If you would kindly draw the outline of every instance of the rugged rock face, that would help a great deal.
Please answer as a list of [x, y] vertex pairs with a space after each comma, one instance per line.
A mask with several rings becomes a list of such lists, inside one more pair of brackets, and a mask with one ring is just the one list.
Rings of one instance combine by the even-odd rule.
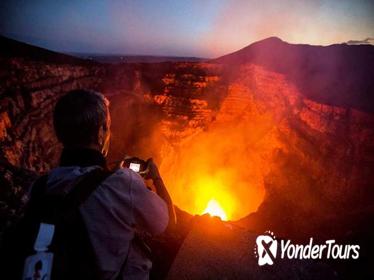
[[[226, 199], [222, 205], [237, 225], [259, 232], [271, 229], [278, 235], [303, 241], [312, 236], [322, 239], [329, 237], [365, 243], [371, 232], [367, 223], [373, 216], [374, 114], [372, 74], [374, 47], [332, 46], [327, 48], [287, 44], [277, 39], [271, 39], [250, 46], [232, 55], [208, 62], [103, 65], [63, 56], [33, 48], [30, 56], [26, 50], [32, 47], [23, 45], [17, 53], [12, 42], [12, 49], [1, 55], [0, 82], [0, 132], [2, 177], [7, 178], [26, 178], [8, 180], [2, 191], [3, 210], [11, 193], [19, 193], [36, 173], [45, 172], [57, 163], [60, 148], [55, 139], [51, 123], [51, 110], [58, 97], [72, 89], [87, 88], [100, 90], [110, 98], [112, 107], [113, 137], [110, 162], [127, 153], [144, 157], [153, 156], [161, 165], [161, 170], [177, 206], [193, 214], [201, 214], [209, 196]], [[352, 71], [360, 65], [369, 71]], [[8, 213], [15, 211], [17, 203], [13, 203]], [[334, 60], [328, 60], [333, 53]], [[343, 74], [344, 81], [339, 83]]]
[[[349, 224], [346, 214], [365, 211], [372, 216], [372, 168], [374, 160], [373, 147], [374, 128], [373, 115], [349, 108], [345, 108], [318, 103], [305, 97], [281, 75], [276, 79], [277, 74], [269, 72], [257, 67], [245, 66], [237, 80], [245, 88], [253, 88], [254, 103], [270, 114], [275, 121], [272, 134], [277, 140], [277, 145], [273, 145], [269, 171], [263, 176], [266, 195], [263, 203], [257, 212], [241, 222], [248, 221], [261, 224], [261, 230], [265, 230], [270, 227], [281, 235], [289, 235], [293, 232], [293, 238], [299, 238], [303, 235], [318, 234], [322, 236], [321, 227], [321, 221], [327, 225], [329, 220], [335, 220], [340, 226]], [[347, 232], [336, 225], [327, 227], [322, 234], [338, 236]], [[272, 88], [267, 88], [266, 85], [272, 84]], [[283, 204], [281, 213], [279, 210]]]
[[[0, 85], [1, 105], [0, 135], [1, 147], [1, 160], [9, 163], [14, 166], [20, 167], [39, 172], [45, 171], [51, 168], [56, 161], [60, 150], [52, 130], [51, 115], [52, 109], [57, 99], [63, 94], [72, 89], [79, 88], [97, 88], [100, 82], [99, 78], [101, 70], [99, 66], [89, 66], [83, 61], [69, 57], [66, 62], [57, 55], [54, 61], [51, 57], [47, 60], [49, 52], [39, 50], [40, 54], [45, 52], [46, 59], [41, 55], [29, 58], [24, 53], [28, 46], [20, 45], [14, 49], [5, 49], [5, 53], [1, 55]], [[6, 44], [10, 42], [2, 38], [2, 43]], [[33, 47], [29, 46], [32, 54]], [[16, 47], [12, 45], [8, 47]]]

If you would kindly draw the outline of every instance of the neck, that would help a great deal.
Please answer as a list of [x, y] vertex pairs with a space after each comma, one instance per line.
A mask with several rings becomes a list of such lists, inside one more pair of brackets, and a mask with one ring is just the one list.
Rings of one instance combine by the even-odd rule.
[[64, 147], [61, 155], [60, 162], [60, 166], [78, 166], [82, 167], [93, 166], [97, 165], [106, 168], [106, 162], [105, 158], [101, 152], [97, 149], [87, 146], [85, 147]]

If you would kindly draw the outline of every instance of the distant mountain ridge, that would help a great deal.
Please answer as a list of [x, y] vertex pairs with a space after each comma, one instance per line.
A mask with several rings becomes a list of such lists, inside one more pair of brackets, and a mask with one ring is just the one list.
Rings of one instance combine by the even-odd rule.
[[217, 63], [221, 63], [230, 67], [233, 71], [241, 65], [250, 63], [262, 66], [268, 70], [283, 74], [303, 92], [308, 97], [325, 104], [347, 107], [353, 107], [357, 109], [369, 112], [374, 112], [374, 46], [370, 45], [359, 45], [337, 44], [326, 46], [317, 46], [302, 44], [289, 44], [276, 37], [272, 37], [256, 42], [242, 49], [227, 55], [218, 58], [210, 61]]
[[195, 57], [190, 57], [168, 56], [142, 55], [112, 55], [96, 54], [92, 54], [72, 53], [72, 55], [78, 57], [95, 61], [102, 63], [109, 63], [113, 64], [126, 63], [150, 63], [173, 62], [199, 62], [209, 60], [205, 58]]
[[5, 37], [0, 35], [0, 39], [1, 51], [0, 53], [1, 57], [15, 58], [17, 57], [22, 58], [26, 58], [37, 61], [42, 61], [47, 63], [68, 64], [90, 64], [94, 63], [88, 60], [75, 57], [69, 55], [56, 52], [43, 48], [35, 46], [12, 39]]
[[206, 58], [194, 57], [163, 56], [145, 55], [115, 55], [95, 54], [73, 53], [61, 53], [53, 51], [40, 47], [39, 47], [0, 35], [0, 44], [2, 47], [1, 55], [8, 57], [18, 57], [29, 58], [29, 59], [53, 63], [70, 63], [74, 64], [79, 63], [88, 64], [97, 63], [148, 63], [171, 62], [198, 62], [207, 60]]
[[[348, 108], [353, 108], [367, 112], [374, 112], [374, 45], [359, 45], [337, 44], [326, 46], [316, 46], [304, 44], [290, 44], [276, 37], [271, 37], [252, 44], [235, 52], [210, 60], [201, 60], [197, 58], [174, 58], [146, 56], [142, 57], [124, 56], [124, 62], [142, 63], [179, 62], [199, 63], [203, 61], [225, 65], [228, 71], [234, 73], [239, 70], [240, 66], [246, 64], [253, 64], [261, 66], [271, 71], [282, 74], [292, 83], [307, 97], [320, 103]], [[84, 59], [90, 57], [77, 57], [52, 51], [0, 36], [1, 56], [11, 58], [19, 57], [48, 63], [69, 64], [99, 65], [103, 62], [112, 62], [113, 58], [103, 57], [96, 60], [92, 59]], [[115, 57], [113, 61], [117, 63], [119, 57]]]

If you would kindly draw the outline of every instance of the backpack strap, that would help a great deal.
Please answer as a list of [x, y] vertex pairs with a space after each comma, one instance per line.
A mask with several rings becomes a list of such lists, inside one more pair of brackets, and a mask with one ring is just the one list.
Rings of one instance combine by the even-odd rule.
[[[34, 183], [30, 193], [30, 198], [28, 208], [33, 208], [42, 209], [44, 208], [52, 210], [52, 212], [40, 213], [42, 220], [44, 220], [48, 223], [56, 223], [59, 219], [68, 220], [73, 216], [79, 207], [103, 181], [114, 173], [102, 168], [97, 168], [81, 176], [74, 182], [73, 181], [71, 190], [62, 198], [62, 195], [55, 192], [48, 193], [47, 183], [48, 179], [48, 173], [38, 178]], [[58, 201], [58, 204], [54, 203]]]
[[68, 193], [63, 195], [54, 192], [45, 194], [43, 199], [44, 205], [43, 209], [48, 210], [43, 212], [42, 221], [54, 224], [56, 229], [50, 249], [51, 251], [56, 253], [54, 257], [55, 259], [52, 275], [54, 279], [99, 279], [99, 271], [97, 266], [93, 248], [89, 236], [87, 229], [80, 213], [79, 208], [106, 178], [113, 173], [101, 168], [97, 168], [81, 176], [73, 182], [72, 187]]
[[64, 197], [62, 206], [61, 213], [65, 219], [74, 214], [77, 208], [78, 209], [81, 204], [85, 202], [94, 190], [108, 177], [113, 173], [107, 170], [100, 168], [98, 168], [93, 170], [87, 174], [78, 179], [72, 190]]
[[[82, 176], [72, 183], [73, 186], [70, 192], [65, 196], [64, 200], [65, 208], [70, 208], [79, 207], [102, 182], [108, 177], [114, 173], [102, 168], [97, 168], [93, 170]], [[48, 174], [46, 174], [41, 176], [34, 182], [30, 192], [30, 202], [37, 201], [39, 202], [44, 196], [53, 196], [56, 194], [47, 194], [47, 188]]]
[[36, 200], [39, 201], [45, 193], [46, 191], [47, 184], [48, 178], [48, 174], [45, 174], [36, 179], [36, 180], [32, 185], [30, 192], [29, 202], [31, 203]]

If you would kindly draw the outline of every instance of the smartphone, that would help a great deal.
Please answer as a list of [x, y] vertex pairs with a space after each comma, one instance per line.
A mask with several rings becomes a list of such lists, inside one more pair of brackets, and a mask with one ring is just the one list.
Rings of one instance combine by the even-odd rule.
[[130, 169], [136, 172], [140, 172], [141, 166], [141, 164], [139, 163], [130, 162], [129, 166], [129, 170]]
[[143, 172], [147, 169], [147, 162], [139, 158], [135, 157], [129, 157], [131, 158], [126, 158], [124, 161], [126, 167], [138, 173]]

